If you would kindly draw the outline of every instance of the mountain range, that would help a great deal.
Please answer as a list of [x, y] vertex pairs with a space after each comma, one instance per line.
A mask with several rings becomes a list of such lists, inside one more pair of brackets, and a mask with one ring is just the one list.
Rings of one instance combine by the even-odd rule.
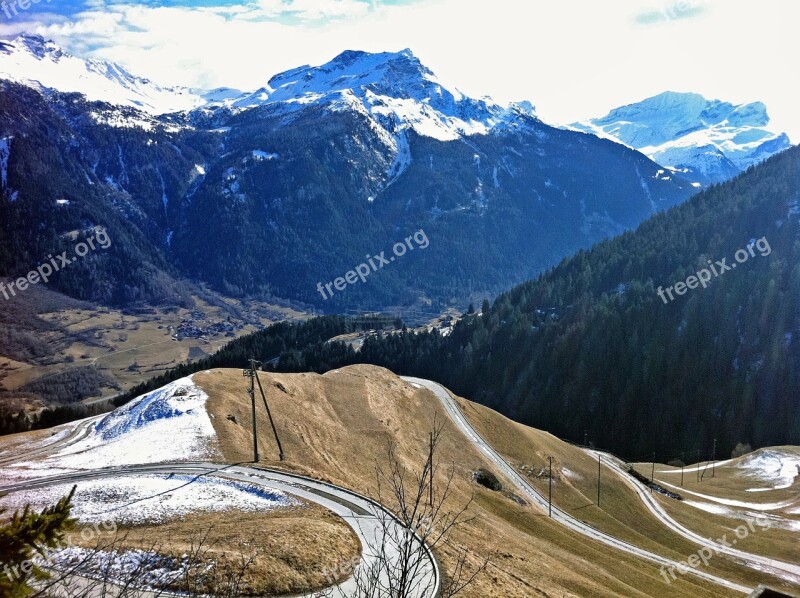
[[[734, 106], [689, 94], [666, 94], [616, 111], [582, 128], [606, 138], [544, 124], [529, 101], [502, 105], [488, 98], [475, 99], [448, 88], [409, 50], [393, 53], [346, 51], [322, 66], [302, 66], [274, 76], [260, 89], [245, 93], [227, 87], [210, 91], [160, 86], [113, 63], [76, 58], [40, 36], [24, 35], [0, 45], [0, 154], [2, 234], [16, 247], [0, 256], [0, 275], [25, 274], [43, 256], [68, 249], [74, 232], [105, 226], [116, 242], [107, 254], [91, 256], [53, 278], [54, 287], [76, 297], [114, 303], [173, 301], [185, 293], [185, 280], [206, 282], [229, 296], [256, 294], [299, 301], [329, 311], [423, 304], [437, 307], [490, 295], [536, 275], [576, 251], [633, 228], [652, 215], [686, 200], [702, 185], [728, 178], [789, 144], [785, 135], [768, 136], [764, 105]], [[431, 246], [331, 298], [316, 290], [418, 231], [425, 231]], [[683, 152], [704, 156], [707, 166], [675, 157]], [[714, 139], [716, 153], [687, 142]]]
[[[215, 100], [190, 110], [159, 114], [169, 102], [156, 102], [164, 93], [196, 105], [199, 97], [181, 89], [167, 90], [106, 63], [76, 59], [39, 37], [26, 36], [5, 44], [0, 56], [2, 114], [0, 136], [4, 140], [2, 228], [17, 249], [0, 257], [0, 272], [8, 276], [28, 271], [40, 257], [68, 247], [69, 232], [102, 226], [122, 241], [104, 255], [91, 256], [52, 280], [58, 289], [83, 298], [120, 303], [174, 298], [181, 279], [201, 280], [230, 295], [257, 293], [303, 301], [326, 310], [406, 305], [421, 301], [438, 306], [495, 292], [535, 275], [576, 250], [633, 227], [651, 215], [688, 198], [695, 191], [688, 181], [668, 173], [642, 154], [613, 142], [543, 124], [529, 103], [502, 105], [487, 99], [476, 100], [446, 88], [410, 51], [376, 54], [346, 51], [323, 66], [294, 69], [271, 78], [264, 88], [248, 95], [224, 89], [208, 96]], [[316, 285], [332, 281], [420, 229], [428, 235], [431, 247], [331, 299], [321, 298]], [[54, 90], [32, 80], [60, 83], [41, 74], [61, 68], [74, 89]], [[78, 95], [92, 80], [104, 81], [93, 95]], [[37, 66], [21, 74], [7, 74], [22, 63]], [[81, 63], [88, 74], [83, 79], [75, 74]]]
[[67, 92], [81, 93], [89, 100], [103, 101], [115, 105], [138, 108], [155, 114], [188, 110], [218, 99], [213, 92], [201, 92], [178, 86], [161, 86], [145, 78], [136, 76], [117, 63], [76, 57], [65, 51], [53, 42], [38, 35], [23, 34], [12, 40], [0, 40], [0, 78], [12, 81], [42, 90], [52, 89]]

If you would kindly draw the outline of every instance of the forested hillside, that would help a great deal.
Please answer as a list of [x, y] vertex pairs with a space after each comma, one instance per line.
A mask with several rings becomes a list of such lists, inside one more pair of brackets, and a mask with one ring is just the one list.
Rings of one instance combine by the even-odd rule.
[[[365, 344], [358, 360], [385, 365], [398, 371], [435, 378], [468, 397], [491, 406], [519, 420], [575, 440], [582, 440], [585, 429], [596, 444], [636, 456], [653, 452], [674, 457], [683, 452], [710, 451], [715, 436], [722, 451], [729, 451], [739, 441], [759, 446], [799, 442], [800, 433], [800, 150], [794, 148], [724, 185], [714, 187], [686, 203], [648, 221], [637, 230], [568, 259], [552, 271], [499, 297], [486, 314], [467, 318], [446, 338], [437, 333], [391, 337]], [[658, 286], [669, 287], [724, 257], [730, 266], [737, 250], [764, 238], [772, 251], [758, 251], [745, 262], [713, 279], [707, 287], [690, 290], [666, 304], [657, 293]], [[338, 360], [326, 356], [307, 365], [338, 365]]]
[[[738, 442], [759, 446], [800, 443], [800, 149], [794, 147], [724, 185], [712, 187], [683, 205], [650, 219], [636, 230], [577, 254], [536, 280], [518, 286], [475, 314], [466, 315], [450, 332], [386, 332], [367, 339], [360, 352], [328, 339], [359, 328], [344, 318], [323, 318], [296, 325], [282, 324], [233, 342], [209, 359], [176, 370], [135, 390], [140, 393], [202, 368], [245, 366], [250, 356], [266, 361], [281, 355], [275, 369], [282, 371], [323, 371], [358, 362], [381, 365], [400, 373], [436, 379], [464, 396], [490, 406], [518, 420], [575, 441], [583, 441], [585, 432], [594, 444], [635, 458], [656, 453], [658, 459], [709, 457], [716, 437], [719, 457], [729, 453]], [[659, 297], [658, 288], [672, 286], [715, 262], [734, 263], [737, 250], [752, 246], [746, 261], [712, 278], [705, 288], [690, 289], [667, 304]]]
[[[639, 229], [580, 253], [537, 279], [505, 293], [482, 313], [465, 317], [447, 337], [436, 330], [428, 333], [388, 334], [367, 340], [359, 354], [341, 344], [316, 342], [301, 351], [288, 344], [277, 368], [292, 371], [328, 369], [355, 362], [381, 364], [398, 372], [436, 379], [463, 395], [493, 407], [521, 421], [582, 442], [585, 431], [595, 444], [635, 457], [656, 453], [662, 458], [709, 453], [716, 437], [720, 455], [730, 451], [738, 441], [758, 446], [799, 442], [800, 430], [800, 149], [791, 149], [726, 184], [714, 187], [688, 202], [646, 222]], [[698, 287], [666, 303], [657, 294], [658, 286], [669, 287], [717, 261], [735, 262], [735, 252], [749, 245], [754, 249], [746, 261], [712, 279], [705, 289]]]
[[210, 152], [210, 137], [187, 130], [168, 132], [166, 126], [152, 121], [150, 130], [131, 126], [110, 127], [99, 122], [105, 117], [137, 122], [143, 115], [131, 109], [117, 109], [99, 102], [88, 102], [77, 94], [43, 94], [21, 85], [0, 81], [0, 140], [4, 149], [0, 161], [0, 275], [17, 279], [65, 250], [71, 257], [76, 244], [92, 236], [96, 226], [106, 229], [109, 246], [91, 252], [53, 274], [48, 286], [72, 297], [125, 306], [140, 301], [186, 304], [189, 293], [164, 251], [167, 230], [179, 219], [180, 204], [170, 200], [187, 194], [196, 164], [204, 162], [203, 152]]

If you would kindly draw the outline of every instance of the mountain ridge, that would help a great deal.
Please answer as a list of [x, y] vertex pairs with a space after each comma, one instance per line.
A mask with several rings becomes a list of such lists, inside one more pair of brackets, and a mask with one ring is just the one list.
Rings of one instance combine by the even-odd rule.
[[22, 34], [12, 40], [0, 40], [0, 77], [40, 89], [53, 89], [63, 92], [77, 92], [86, 95], [87, 99], [103, 101], [122, 106], [137, 108], [155, 114], [187, 110], [198, 107], [206, 102], [202, 95], [188, 88], [176, 86], [161, 86], [144, 77], [136, 76], [119, 64], [102, 60], [79, 58], [65, 51], [51, 40], [47, 40], [40, 35]]
[[787, 134], [773, 132], [768, 129], [770, 118], [763, 101], [737, 105], [719, 100], [709, 100], [697, 93], [684, 93], [667, 91], [647, 99], [611, 110], [606, 116], [572, 124], [572, 128], [614, 140], [643, 152], [656, 162], [705, 186], [727, 180], [780, 151], [792, 146]]
[[[134, 108], [83, 99], [76, 93], [41, 92], [8, 81], [0, 84], [5, 109], [0, 128], [4, 172], [0, 213], [10, 236], [25, 248], [17, 255], [3, 255], [3, 274], [25, 273], [33, 256], [52, 254], [54, 241], [26, 233], [27, 222], [57, 239], [74, 229], [105, 223], [113, 239], [118, 226], [133, 225], [135, 254], [147, 247], [159, 256], [160, 269], [209, 283], [225, 295], [265, 294], [326, 309], [407, 305], [422, 302], [446, 305], [493, 293], [539, 273], [574, 251], [631, 228], [654, 213], [686, 200], [694, 191], [688, 182], [665, 171], [640, 153], [611, 142], [545, 125], [529, 105], [505, 106], [447, 91], [410, 52], [379, 55], [348, 51], [325, 67], [300, 67], [271, 80], [279, 88], [248, 110], [230, 105], [231, 90], [214, 90], [218, 105], [158, 116]], [[315, 287], [356, 267], [364, 258], [421, 229], [429, 235], [432, 247], [410, 256], [386, 272], [323, 303]], [[65, 290], [96, 301], [141, 296], [170, 296], [164, 285], [148, 283], [144, 294], [132, 285], [122, 293], [113, 289], [112, 264], [97, 260], [103, 292], [73, 276]]]
[[[270, 76], [266, 85], [250, 93], [226, 87], [209, 90], [159, 85], [112, 62], [74, 57], [40, 35], [22, 34], [13, 40], [0, 41], [0, 77], [38, 88], [82, 93], [89, 99], [143, 110], [153, 115], [181, 112], [195, 113], [189, 120], [196, 124], [266, 105], [290, 118], [290, 113], [312, 104], [325, 105], [329, 109], [363, 109], [387, 135], [395, 153], [405, 151], [407, 130], [445, 142], [502, 128], [514, 128], [528, 120], [540, 119], [530, 101], [499, 103], [489, 98], [471, 98], [443, 84], [408, 48], [397, 52], [343, 51], [328, 62], [316, 66], [304, 65]], [[769, 115], [763, 101], [737, 105], [719, 100], [708, 100], [698, 93], [667, 92], [611, 110], [606, 116], [575, 123], [566, 127], [620, 142], [647, 155], [675, 175], [681, 175], [701, 187], [727, 180], [764, 159], [791, 146], [788, 135], [769, 130]], [[112, 116], [105, 121], [120, 126], [148, 126], [146, 118], [131, 120]]]

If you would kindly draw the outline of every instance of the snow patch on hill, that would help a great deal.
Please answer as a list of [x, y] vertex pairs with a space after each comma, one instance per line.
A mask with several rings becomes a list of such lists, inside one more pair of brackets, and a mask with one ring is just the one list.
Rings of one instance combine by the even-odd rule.
[[171, 383], [158, 390], [145, 394], [111, 413], [96, 423], [86, 437], [42, 461], [19, 464], [31, 470], [49, 474], [72, 469], [94, 469], [104, 467], [168, 462], [204, 460], [218, 456], [216, 434], [206, 409], [207, 395], [187, 377]]
[[800, 474], [800, 458], [797, 454], [780, 452], [773, 450], [765, 450], [756, 452], [746, 458], [738, 466], [746, 471], [750, 477], [756, 478], [772, 485], [773, 489], [783, 489], [790, 488]]
[[[231, 510], [249, 512], [262, 512], [301, 505], [298, 500], [278, 490], [267, 489], [248, 483], [209, 477], [201, 477], [185, 475], [131, 475], [82, 481], [77, 483], [77, 488], [73, 503], [72, 515], [82, 522], [114, 521], [118, 525], [136, 525], [169, 521], [196, 512], [222, 512]], [[12, 510], [21, 509], [28, 503], [39, 510], [55, 503], [70, 492], [72, 484], [63, 484], [27, 491], [12, 493], [0, 499], [0, 505]]]

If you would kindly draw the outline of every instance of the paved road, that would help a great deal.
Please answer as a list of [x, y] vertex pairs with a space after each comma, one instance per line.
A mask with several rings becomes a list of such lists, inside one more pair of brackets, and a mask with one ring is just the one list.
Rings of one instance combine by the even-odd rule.
[[[136, 474], [182, 474], [210, 476], [254, 484], [288, 493], [323, 506], [340, 516], [353, 530], [359, 538], [362, 548], [361, 560], [355, 571], [368, 570], [379, 560], [381, 553], [385, 554], [390, 563], [397, 562], [399, 556], [395, 546], [384, 547], [381, 542], [384, 527], [388, 525], [390, 537], [406, 537], [406, 530], [399, 521], [379, 505], [367, 498], [342, 488], [301, 476], [273, 470], [260, 469], [246, 466], [205, 463], [167, 463], [161, 464], [126, 466], [83, 471], [26, 481], [22, 483], [0, 487], [0, 493], [28, 490], [59, 484], [70, 484], [87, 480]], [[417, 598], [433, 598], [439, 590], [440, 580], [439, 570], [431, 551], [415, 536], [419, 553], [423, 555], [420, 566], [419, 583], [413, 595]], [[356, 595], [356, 583], [354, 577], [350, 577], [337, 587], [345, 597]]]
[[[725, 554], [745, 563], [749, 567], [790, 580], [800, 586], [800, 565], [790, 564], [774, 559], [742, 551], [705, 538], [685, 527], [670, 516], [654, 496], [639, 482], [626, 473], [620, 461], [615, 457], [602, 453], [608, 466], [626, 483], [635, 490], [647, 508], [658, 520], [672, 531], [680, 535], [686, 539], [701, 546], [710, 546], [715, 552]], [[727, 534], [726, 541], [736, 544], [737, 540], [735, 534], [731, 532]], [[597, 458], [598, 452], [586, 449], [587, 452]], [[760, 529], [755, 526], [756, 532]]]
[[0, 457], [0, 467], [42, 456], [53, 453], [65, 447], [75, 443], [83, 439], [91, 430], [93, 425], [105, 416], [106, 414], [92, 417], [68, 424], [74, 426], [67, 436], [51, 443], [41, 444], [34, 448], [24, 452], [20, 449], [13, 449], [14, 454], [11, 456]]
[[[453, 422], [467, 438], [481, 453], [501, 470], [505, 475], [524, 495], [545, 512], [548, 512], [548, 501], [479, 435], [470, 424], [455, 401], [444, 387], [432, 381], [409, 377], [403, 377], [406, 381], [422, 386], [432, 391], [440, 401]], [[643, 549], [607, 534], [575, 518], [553, 505], [552, 518], [557, 522], [582, 535], [607, 545], [652, 562], [663, 567], [678, 567], [679, 563]], [[689, 573], [700, 578], [746, 594], [750, 593], [752, 589], [699, 569], [688, 568]]]

